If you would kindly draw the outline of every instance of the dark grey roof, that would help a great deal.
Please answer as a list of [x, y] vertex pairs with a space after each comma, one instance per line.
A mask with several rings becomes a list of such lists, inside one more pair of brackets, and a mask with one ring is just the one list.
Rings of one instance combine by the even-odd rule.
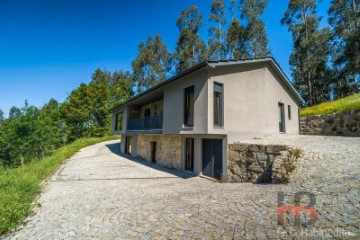
[[290, 81], [273, 57], [269, 57], [265, 58], [254, 58], [250, 59], [228, 60], [224, 60], [214, 61], [210, 60], [202, 62], [164, 81], [129, 99], [123, 102], [111, 109], [112, 111], [123, 105], [124, 105], [142, 96], [149, 94], [153, 91], [162, 87], [179, 79], [184, 76], [188, 75], [194, 72], [206, 67], [210, 68], [214, 68], [224, 66], [255, 63], [264, 62], [270, 63], [269, 64], [278, 75], [290, 92], [300, 104], [305, 102], [302, 98], [292, 85]]

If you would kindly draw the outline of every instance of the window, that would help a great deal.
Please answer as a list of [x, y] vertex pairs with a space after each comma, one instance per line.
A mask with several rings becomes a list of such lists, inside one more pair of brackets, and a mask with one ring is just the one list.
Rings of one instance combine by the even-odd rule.
[[288, 105], [288, 118], [290, 121], [291, 117], [291, 107], [292, 106]]
[[184, 104], [184, 124], [187, 126], [193, 126], [194, 122], [194, 86], [192, 86], [185, 89], [184, 96], [185, 103]]
[[278, 103], [279, 115], [279, 132], [284, 133], [285, 133], [285, 119], [284, 108], [284, 104], [280, 102]]
[[213, 102], [214, 124], [216, 126], [222, 126], [223, 124], [223, 85], [218, 83], [214, 83], [214, 104]]
[[130, 114], [129, 119], [136, 119], [140, 118], [140, 114], [139, 110], [130, 110]]
[[115, 130], [120, 131], [122, 130], [123, 116], [123, 112], [120, 112], [116, 114], [116, 117]]

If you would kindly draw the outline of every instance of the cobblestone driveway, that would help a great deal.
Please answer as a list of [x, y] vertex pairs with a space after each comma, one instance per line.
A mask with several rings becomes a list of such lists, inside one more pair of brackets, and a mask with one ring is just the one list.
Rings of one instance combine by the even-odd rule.
[[[118, 144], [114, 141], [98, 144], [83, 149], [62, 167], [45, 188], [43, 193], [38, 201], [40, 206], [34, 215], [28, 219], [27, 224], [7, 238], [14, 239], [186, 239], [192, 238], [207, 239], [305, 239], [313, 236], [330, 238], [341, 237], [345, 239], [360, 239], [360, 138], [294, 136], [285, 135], [250, 141], [258, 143], [284, 143], [296, 146], [304, 150], [305, 156], [298, 163], [291, 183], [287, 185], [236, 184], [218, 183], [197, 177], [188, 176], [182, 173], [167, 170], [139, 161], [130, 160], [113, 153]], [[292, 197], [294, 192], [303, 191], [314, 193], [316, 197], [315, 208], [319, 215], [314, 226], [307, 228], [294, 228], [290, 222], [283, 227], [277, 223], [277, 198], [279, 190], [285, 193], [285, 204], [293, 206]]]

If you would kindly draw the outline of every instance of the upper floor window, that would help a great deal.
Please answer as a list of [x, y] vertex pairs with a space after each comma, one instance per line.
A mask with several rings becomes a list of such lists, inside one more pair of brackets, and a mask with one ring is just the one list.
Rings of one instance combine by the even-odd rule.
[[184, 93], [184, 124], [187, 126], [193, 126], [194, 122], [194, 86], [190, 86], [192, 87], [185, 88]]
[[123, 112], [120, 112], [116, 114], [115, 130], [119, 131], [123, 130]]
[[214, 97], [213, 102], [213, 109], [214, 117], [213, 121], [215, 126], [223, 126], [223, 85], [218, 83], [214, 83], [213, 96]]
[[291, 120], [291, 107], [292, 106], [288, 105], [288, 119]]

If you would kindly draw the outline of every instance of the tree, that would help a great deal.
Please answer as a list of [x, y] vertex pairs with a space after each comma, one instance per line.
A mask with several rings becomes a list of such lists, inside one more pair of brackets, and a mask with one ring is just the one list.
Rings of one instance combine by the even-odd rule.
[[93, 83], [102, 84], [109, 84], [111, 77], [111, 73], [106, 71], [104, 71], [99, 68], [97, 68], [93, 74], [92, 77], [91, 82]]
[[21, 114], [21, 109], [18, 108], [14, 106], [10, 108], [9, 113], [9, 119], [16, 119], [20, 117], [21, 117], [22, 113]]
[[1, 125], [5, 120], [4, 114], [2, 110], [0, 108], [0, 127]]
[[248, 51], [250, 53], [250, 57], [255, 58], [267, 57], [271, 55], [271, 52], [268, 46], [268, 41], [267, 36], [265, 30], [265, 22], [258, 17], [263, 14], [267, 5], [268, 0], [240, 0], [239, 4], [240, 8], [240, 18], [247, 22], [246, 31], [246, 36]]
[[133, 96], [134, 94], [133, 90], [132, 90], [134, 86], [133, 77], [128, 71], [125, 72], [121, 70], [121, 71], [116, 72], [116, 71], [112, 74], [109, 86], [110, 88], [110, 95], [109, 99], [110, 105], [111, 108]]
[[359, 41], [360, 37], [360, 0], [332, 0], [328, 13], [329, 13], [329, 23], [332, 28], [333, 35], [334, 37], [332, 42], [333, 52], [332, 50], [333, 68], [333, 73], [336, 77], [334, 84], [334, 92], [335, 98], [344, 97], [360, 91], [360, 45]]
[[198, 31], [202, 24], [202, 15], [198, 9], [196, 5], [192, 5], [187, 9], [182, 11], [177, 20], [176, 24], [179, 29], [180, 33], [179, 39], [177, 41], [174, 57], [176, 62], [176, 72], [180, 72], [185, 70], [205, 60], [207, 56], [207, 51], [205, 42], [200, 38]]
[[250, 56], [247, 50], [248, 49], [246, 45], [247, 43], [246, 38], [246, 34], [245, 30], [241, 24], [238, 20], [234, 18], [232, 22], [227, 31], [226, 44], [227, 52], [230, 58], [233, 59], [245, 59], [250, 57]]
[[154, 39], [150, 37], [144, 42], [140, 42], [138, 49], [138, 54], [136, 58], [132, 63], [133, 72], [133, 76], [137, 85], [137, 92], [139, 93], [153, 86], [162, 81], [166, 80], [167, 75], [171, 68], [171, 56], [166, 45], [162, 40], [160, 35], [158, 33]]
[[91, 136], [91, 128], [92, 126], [90, 113], [92, 100], [90, 97], [89, 90], [88, 86], [86, 84], [82, 83], [77, 89], [72, 91], [70, 95], [67, 98], [67, 99], [62, 105], [60, 110], [66, 125], [67, 135], [67, 142], [71, 142], [79, 138]]
[[208, 41], [209, 51], [209, 59], [215, 60], [224, 59], [225, 59], [226, 55], [226, 51], [224, 42], [225, 38], [225, 35], [224, 26], [226, 23], [226, 17], [224, 4], [222, 0], [214, 0], [211, 7], [211, 13], [209, 17], [209, 21], [211, 25], [209, 29], [209, 35], [210, 37]]
[[26, 101], [24, 107], [20, 108], [13, 107], [10, 111], [11, 118], [3, 123], [0, 138], [0, 159], [4, 167], [18, 166], [39, 158], [43, 155], [41, 136], [35, 134], [40, 126], [39, 125], [39, 109], [33, 106], [30, 106]]
[[50, 152], [48, 151], [54, 150], [60, 147], [65, 143], [66, 139], [66, 134], [65, 123], [61, 116], [60, 111], [61, 104], [55, 99], [50, 99], [49, 102], [42, 107], [39, 112], [39, 116], [38, 127], [35, 133], [40, 139], [42, 143], [42, 149], [43, 153]]
[[330, 84], [327, 64], [329, 52], [328, 45], [331, 35], [328, 28], [319, 29], [319, 23], [320, 19], [316, 14], [316, 7], [315, 0], [301, 1], [303, 0], [290, 0], [288, 7], [285, 13], [284, 17], [281, 21], [282, 25], [287, 25], [290, 32], [292, 32], [294, 47], [290, 57], [290, 63], [295, 87], [296, 87], [310, 106], [322, 101], [327, 100], [329, 96], [329, 86]]

